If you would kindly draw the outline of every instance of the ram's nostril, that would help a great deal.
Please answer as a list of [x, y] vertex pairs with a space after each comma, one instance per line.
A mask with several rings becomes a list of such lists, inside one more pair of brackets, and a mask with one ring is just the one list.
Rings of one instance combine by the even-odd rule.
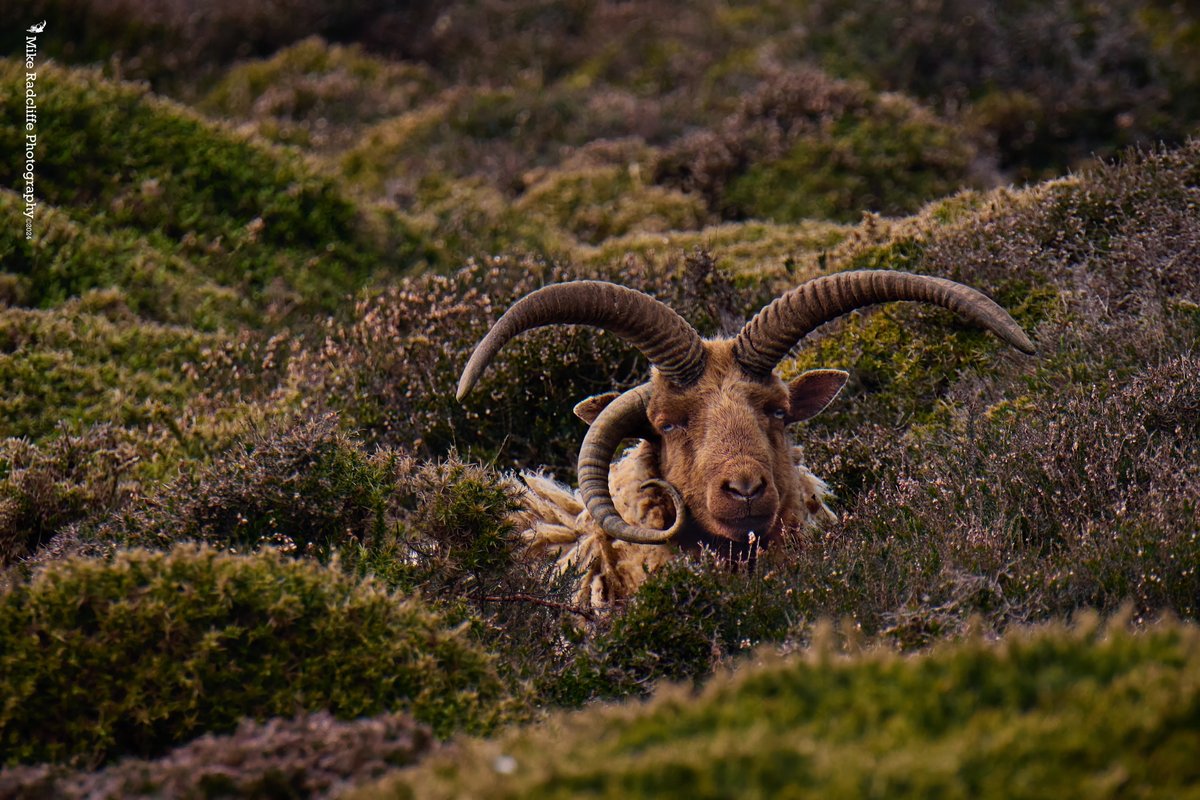
[[729, 495], [737, 500], [752, 501], [762, 496], [765, 490], [766, 484], [765, 480], [759, 476], [741, 475], [728, 480], [723, 485], [723, 490]]

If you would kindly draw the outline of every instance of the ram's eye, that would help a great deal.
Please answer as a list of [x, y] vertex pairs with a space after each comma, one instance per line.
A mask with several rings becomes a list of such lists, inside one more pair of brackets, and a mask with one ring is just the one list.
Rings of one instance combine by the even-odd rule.
[[663, 422], [660, 427], [660, 431], [664, 434], [676, 431], [681, 430], [685, 427], [684, 423], [678, 422]]
[[770, 416], [776, 419], [781, 421], [786, 419], [787, 413], [785, 409], [781, 408], [774, 408], [769, 411]]

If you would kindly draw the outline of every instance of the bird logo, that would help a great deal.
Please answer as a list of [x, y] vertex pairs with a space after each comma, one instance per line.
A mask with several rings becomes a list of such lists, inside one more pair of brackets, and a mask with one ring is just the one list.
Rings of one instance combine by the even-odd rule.
[[47, 23], [44, 19], [42, 22], [33, 25], [28, 28], [28, 32], [36, 34], [43, 32], [46, 27]]

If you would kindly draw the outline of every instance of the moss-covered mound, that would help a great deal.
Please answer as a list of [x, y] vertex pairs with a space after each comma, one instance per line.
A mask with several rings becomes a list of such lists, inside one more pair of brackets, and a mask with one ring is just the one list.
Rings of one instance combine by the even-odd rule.
[[[163, 260], [169, 274], [189, 271], [174, 260], [188, 260], [198, 278], [245, 293], [260, 311], [284, 312], [289, 305], [328, 306], [332, 300], [362, 284], [376, 269], [404, 266], [413, 253], [413, 240], [393, 216], [390, 231], [351, 200], [335, 182], [316, 173], [300, 159], [199, 117], [188, 109], [152, 95], [144, 86], [112, 82], [88, 70], [66, 70], [48, 65], [39, 71], [39, 142], [35, 189], [41, 208], [34, 222], [38, 236], [26, 240], [23, 226], [6, 225], [0, 245], [5, 270], [22, 276], [27, 302], [41, 305], [98, 286], [135, 284], [139, 276], [132, 263], [106, 267], [100, 258], [73, 258], [65, 270], [61, 254], [45, 246], [43, 218], [53, 206], [87, 234], [108, 233], [117, 249], [130, 250], [130, 236], [147, 238], [151, 247], [142, 256]], [[16, 94], [6, 94], [0, 105], [0, 132], [17, 142], [24, 114]], [[23, 186], [15, 160], [0, 168], [0, 183], [10, 187]], [[17, 61], [0, 64], [0, 80], [16, 85], [21, 74]], [[79, 239], [79, 232], [67, 229], [61, 234], [67, 242]]]
[[708, 214], [701, 199], [661, 187], [642, 185], [634, 164], [626, 167], [615, 166], [553, 172], [531, 186], [516, 204], [516, 210], [564, 230], [585, 243], [596, 244], [609, 238], [635, 232], [662, 232], [674, 230], [690, 230], [700, 227]]
[[136, 427], [172, 415], [196, 388], [195, 369], [205, 349], [218, 344], [220, 337], [186, 328], [145, 322], [134, 317], [117, 296], [97, 294], [50, 311], [0, 310], [0, 380], [6, 388], [0, 398], [0, 436], [42, 438], [64, 424], [74, 430], [100, 422]]
[[432, 95], [438, 83], [428, 70], [416, 64], [390, 61], [368, 55], [360, 47], [331, 45], [314, 36], [281, 50], [266, 60], [245, 62], [229, 69], [200, 105], [210, 115], [254, 120], [260, 133], [274, 140], [315, 148], [344, 147], [353, 140], [360, 125], [407, 112]]
[[358, 800], [409, 797], [535, 798], [596, 797], [708, 797], [889, 798], [960, 797], [993, 798], [1172, 798], [1185, 796], [1200, 778], [1194, 751], [1200, 744], [1196, 723], [1200, 700], [1200, 633], [1193, 625], [1161, 624], [1138, 634], [1114, 626], [1102, 630], [1090, 619], [1071, 630], [1060, 626], [1013, 633], [998, 643], [975, 638], [906, 657], [878, 650], [842, 656], [827, 642], [800, 654], [718, 678], [696, 695], [684, 689], [663, 690], [648, 704], [601, 708], [565, 716], [485, 742], [471, 741], [401, 777], [351, 795]]
[[187, 545], [166, 553], [123, 551], [111, 561], [77, 558], [50, 565], [0, 593], [0, 680], [3, 684], [0, 729], [6, 763], [73, 760], [92, 764], [125, 754], [152, 757], [201, 733], [231, 731], [241, 718], [289, 715], [300, 709], [326, 709], [342, 719], [392, 710], [407, 710], [441, 735], [460, 728], [482, 730], [495, 722], [504, 694], [491, 660], [416, 600], [401, 598], [332, 569], [266, 552], [242, 557]]

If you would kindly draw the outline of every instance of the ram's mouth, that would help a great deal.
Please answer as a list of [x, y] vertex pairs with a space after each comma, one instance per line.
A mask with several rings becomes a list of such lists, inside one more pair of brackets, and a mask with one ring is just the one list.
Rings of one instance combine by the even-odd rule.
[[749, 543], [752, 533], [757, 539], [761, 539], [770, 528], [774, 520], [774, 514], [769, 515], [757, 515], [740, 517], [735, 519], [714, 519], [714, 533], [724, 538], [740, 543]]

